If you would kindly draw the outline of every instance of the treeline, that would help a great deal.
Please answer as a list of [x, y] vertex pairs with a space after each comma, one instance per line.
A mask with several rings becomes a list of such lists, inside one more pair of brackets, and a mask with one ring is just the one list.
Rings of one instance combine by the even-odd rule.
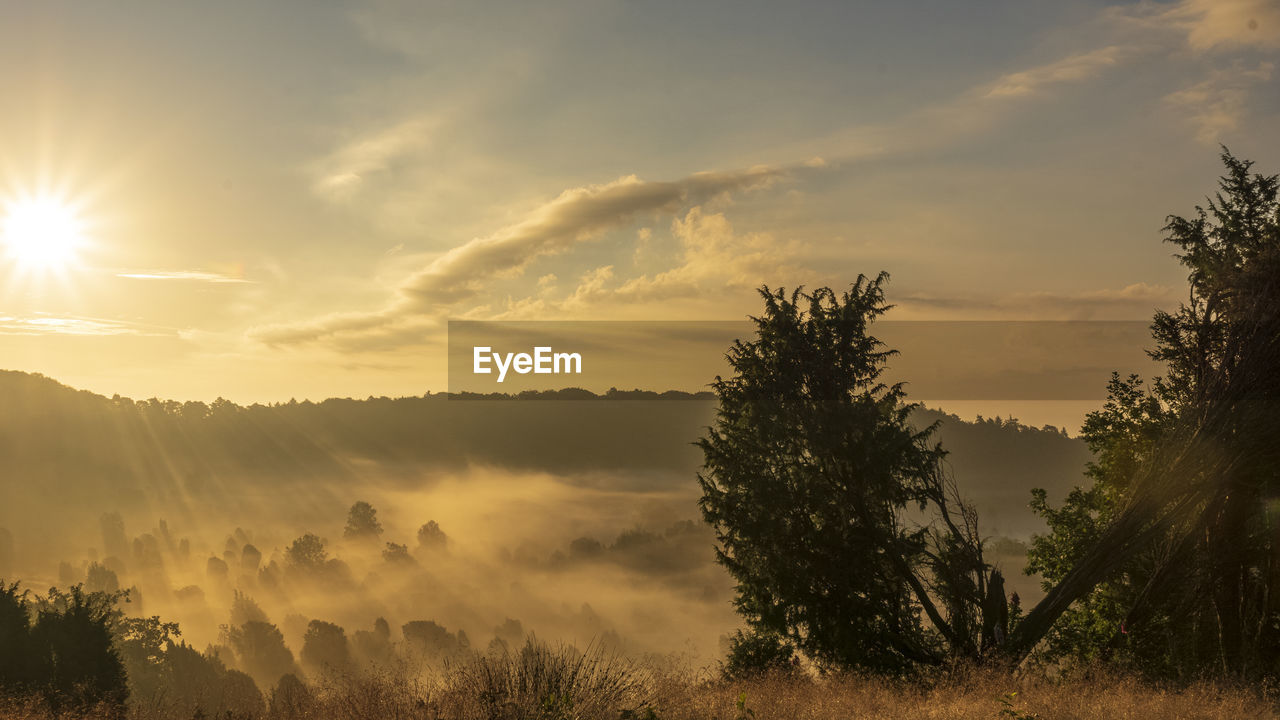
[[462, 663], [479, 656], [502, 657], [524, 646], [530, 637], [520, 621], [510, 618], [495, 627], [486, 647], [473, 648], [464, 630], [451, 631], [430, 619], [405, 622], [394, 634], [388, 621], [378, 617], [369, 629], [348, 634], [342, 626], [322, 620], [310, 620], [298, 655], [286, 645], [283, 633], [250, 597], [238, 593], [219, 643], [200, 651], [183, 641], [180, 627], [156, 617], [126, 617], [121, 608], [128, 593], [89, 592], [79, 585], [37, 596], [15, 583], [0, 585], [0, 709], [7, 704], [57, 716], [123, 718], [132, 710], [177, 718], [221, 717], [226, 718], [290, 715], [309, 702], [314, 687], [329, 682], [346, 682], [395, 674], [406, 679], [427, 668]]
[[[406, 479], [420, 484], [425, 472], [454, 472], [473, 466], [562, 474], [603, 472], [616, 480], [626, 474], [681, 489], [701, 461], [693, 442], [714, 416], [715, 402], [699, 394], [621, 391], [597, 395], [575, 390], [519, 394], [509, 401], [481, 395], [466, 401], [439, 394], [401, 398], [337, 399], [243, 406], [222, 400], [211, 403], [105, 397], [71, 389], [43, 376], [0, 371], [0, 447], [12, 485], [10, 502], [0, 509], [0, 524], [25, 536], [37, 529], [29, 520], [48, 516], [82, 524], [96, 518], [74, 516], [78, 508], [112, 507], [169, 516], [177, 506], [220, 507], [249, 487], [282, 488], [304, 481], [310, 493], [356, 481]], [[949, 460], [998, 533], [1024, 537], [1043, 527], [1026, 510], [1026, 489], [1035, 484], [1047, 488], [1052, 499], [1064, 495], [1091, 456], [1083, 443], [1054, 429], [1033, 429], [1010, 421], [969, 423], [935, 411], [921, 411], [920, 424], [941, 420], [940, 436], [951, 451]], [[5, 538], [0, 535], [0, 573], [5, 569]]]

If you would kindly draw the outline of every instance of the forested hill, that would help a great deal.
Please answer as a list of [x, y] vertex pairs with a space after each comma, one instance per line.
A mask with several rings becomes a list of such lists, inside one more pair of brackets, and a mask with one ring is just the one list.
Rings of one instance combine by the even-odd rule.
[[[3, 481], [11, 500], [84, 504], [91, 507], [163, 504], [168, 498], [197, 499], [206, 494], [226, 493], [246, 483], [255, 487], [373, 480], [419, 484], [438, 471], [460, 470], [470, 465], [559, 474], [590, 473], [693, 487], [692, 475], [700, 465], [701, 453], [692, 443], [710, 422], [716, 403], [710, 394], [615, 392], [602, 397], [583, 391], [525, 394], [513, 399], [451, 398], [445, 395], [241, 406], [222, 400], [210, 404], [108, 397], [73, 389], [39, 375], [0, 370], [0, 457], [4, 458]], [[1000, 532], [1022, 534], [1036, 525], [1025, 509], [1030, 487], [1046, 487], [1054, 498], [1079, 481], [1088, 453], [1082, 442], [1058, 431], [996, 421], [971, 423], [934, 411], [924, 411], [921, 423], [942, 419], [940, 436], [963, 491], [975, 500]], [[0, 503], [0, 523], [18, 507], [31, 507], [25, 502]]]

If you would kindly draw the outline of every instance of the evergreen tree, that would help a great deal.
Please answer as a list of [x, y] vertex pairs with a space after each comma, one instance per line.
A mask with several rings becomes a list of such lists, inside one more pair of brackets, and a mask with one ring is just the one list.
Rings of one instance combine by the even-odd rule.
[[1084, 434], [1099, 459], [1088, 469], [1093, 486], [1073, 492], [1062, 509], [1051, 509], [1038, 493], [1033, 504], [1049, 522], [1051, 533], [1033, 543], [1030, 568], [1045, 574], [1049, 595], [1021, 622], [1011, 646], [1025, 653], [1048, 632], [1054, 649], [1085, 658], [1122, 652], [1152, 674], [1188, 676], [1217, 671], [1249, 678], [1280, 673], [1280, 556], [1275, 499], [1280, 492], [1280, 336], [1280, 208], [1277, 177], [1251, 174], [1251, 164], [1222, 151], [1226, 172], [1214, 197], [1191, 218], [1171, 216], [1165, 226], [1166, 240], [1180, 247], [1179, 259], [1188, 270], [1189, 300], [1172, 313], [1157, 312], [1152, 327], [1155, 346], [1150, 355], [1164, 364], [1166, 374], [1146, 388], [1139, 378], [1113, 379], [1107, 406], [1089, 417]]
[[[842, 296], [826, 288], [810, 293], [762, 290], [766, 311], [755, 320], [756, 338], [736, 341], [727, 355], [735, 374], [712, 384], [720, 402], [715, 423], [699, 444], [704, 454], [701, 509], [718, 536], [717, 557], [737, 582], [736, 606], [757, 636], [776, 632], [821, 664], [831, 667], [901, 673], [919, 664], [937, 664], [950, 655], [976, 655], [982, 648], [980, 608], [987, 594], [987, 572], [972, 510], [964, 506], [940, 465], [945, 453], [931, 438], [934, 428], [915, 429], [908, 420], [913, 409], [901, 384], [887, 385], [880, 378], [892, 352], [870, 333], [872, 323], [886, 311], [883, 274], [873, 280], [862, 277]], [[912, 520], [930, 514], [937, 522]]]
[[346, 525], [344, 531], [344, 537], [358, 539], [376, 539], [381, 536], [383, 529], [377, 518], [377, 511], [368, 502], [358, 501], [350, 508]]

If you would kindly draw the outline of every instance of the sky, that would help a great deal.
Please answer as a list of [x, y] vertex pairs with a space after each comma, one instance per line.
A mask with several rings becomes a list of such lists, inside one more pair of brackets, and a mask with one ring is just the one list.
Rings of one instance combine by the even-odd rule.
[[9, 4], [0, 23], [0, 204], [8, 231], [33, 214], [73, 237], [52, 253], [25, 245], [0, 252], [0, 367], [37, 372], [107, 395], [257, 402], [337, 396], [410, 395], [445, 389], [447, 320], [734, 320], [758, 310], [758, 286], [846, 287], [861, 273], [889, 272], [894, 320], [1141, 320], [1185, 297], [1185, 276], [1159, 233], [1167, 214], [1189, 214], [1214, 188], [1220, 143], [1266, 172], [1280, 172], [1280, 3], [1275, 0], [1144, 2], [741, 2], [285, 2]]

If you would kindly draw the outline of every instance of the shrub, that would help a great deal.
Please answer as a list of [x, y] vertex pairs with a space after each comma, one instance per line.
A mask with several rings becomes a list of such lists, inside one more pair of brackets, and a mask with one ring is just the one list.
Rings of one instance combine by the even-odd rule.
[[551, 646], [531, 638], [517, 651], [474, 656], [469, 660], [446, 671], [440, 701], [445, 715], [463, 720], [535, 720], [579, 720], [613, 718], [643, 710], [651, 704], [650, 677], [644, 668], [619, 656], [606, 653], [596, 644], [583, 651], [570, 646]]

